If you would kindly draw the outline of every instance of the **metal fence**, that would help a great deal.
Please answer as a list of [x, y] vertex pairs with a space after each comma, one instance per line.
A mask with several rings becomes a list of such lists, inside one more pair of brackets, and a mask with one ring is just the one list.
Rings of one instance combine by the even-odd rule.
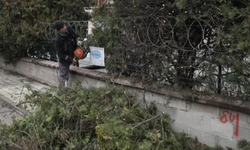
[[219, 34], [220, 28], [224, 24], [223, 19], [219, 18], [201, 19], [195, 19], [191, 18], [183, 22], [171, 16], [164, 17], [160, 16], [152, 17], [144, 17], [126, 18], [120, 19], [113, 24], [117, 36], [106, 34], [114, 43], [115, 46], [107, 49], [106, 53], [109, 59], [109, 66], [106, 66], [110, 72], [119, 74], [139, 80], [145, 83], [149, 82], [158, 85], [172, 85], [201, 91], [205, 91], [209, 93], [217, 93], [229, 96], [240, 97], [247, 99], [249, 91], [249, 78], [250, 73], [247, 68], [250, 66], [249, 56], [243, 52], [229, 52], [230, 42], [226, 42]]

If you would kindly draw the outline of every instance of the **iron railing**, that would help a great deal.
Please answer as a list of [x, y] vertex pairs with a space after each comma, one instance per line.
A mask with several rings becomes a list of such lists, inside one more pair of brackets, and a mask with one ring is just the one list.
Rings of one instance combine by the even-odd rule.
[[[111, 28], [115, 28], [110, 34], [106, 33], [106, 37], [113, 42], [114, 47], [110, 47], [105, 49], [106, 54], [109, 62], [107, 67], [110, 72], [130, 77], [134, 79], [138, 79], [145, 83], [150, 82], [156, 85], [161, 85], [165, 84], [192, 89], [231, 96], [247, 98], [249, 92], [247, 92], [250, 87], [250, 71], [244, 68], [250, 68], [249, 55], [241, 51], [235, 54], [229, 50], [231, 43], [226, 41], [220, 33], [221, 29], [225, 22], [223, 18], [198, 18], [181, 21], [172, 16], [156, 16], [152, 17], [143, 17], [125, 18], [114, 21]], [[104, 25], [100, 30], [106, 29]]]

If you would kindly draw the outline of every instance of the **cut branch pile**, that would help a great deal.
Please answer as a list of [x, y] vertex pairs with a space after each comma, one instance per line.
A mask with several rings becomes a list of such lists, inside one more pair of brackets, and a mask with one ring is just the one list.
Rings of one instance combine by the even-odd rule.
[[139, 107], [139, 103], [134, 96], [128, 93], [123, 90], [113, 86], [109, 86], [104, 88], [94, 88], [86, 89], [78, 86], [75, 90], [63, 89], [65, 90], [51, 89], [45, 92], [33, 91], [32, 94], [26, 96], [28, 101], [32, 103], [32, 105], [36, 107], [36, 111], [27, 115], [24, 119], [18, 120], [13, 124], [9, 126], [2, 124], [0, 132], [0, 149], [6, 149], [11, 148], [17, 150], [100, 150], [117, 150], [121, 149], [128, 150], [160, 150], [167, 149], [172, 150], [176, 149], [180, 150], [184, 149], [186, 150], [205, 149], [210, 150], [211, 148], [202, 145], [189, 138], [184, 134], [177, 134], [172, 132], [170, 125], [170, 118], [165, 114], [156, 114], [156, 108], [153, 104], [148, 108]]

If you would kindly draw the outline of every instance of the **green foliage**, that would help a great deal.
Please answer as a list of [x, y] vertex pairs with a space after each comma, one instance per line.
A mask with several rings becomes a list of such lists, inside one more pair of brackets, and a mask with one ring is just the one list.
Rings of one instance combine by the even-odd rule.
[[237, 148], [239, 148], [239, 150], [250, 150], [250, 142], [249, 142], [246, 140], [240, 140], [237, 144]]
[[[241, 1], [236, 0], [202, 1], [192, 0], [188, 1], [182, 0], [171, 0], [167, 1], [163, 0], [136, 0], [132, 1], [118, 0], [114, 0], [114, 4], [105, 5], [95, 10], [93, 17], [98, 26], [94, 31], [93, 41], [97, 45], [105, 48], [107, 59], [107, 68], [109, 72], [121, 75], [132, 77], [136, 76], [140, 79], [145, 79], [152, 82], [160, 82], [179, 87], [183, 87], [191, 89], [205, 89], [219, 94], [226, 95], [230, 93], [242, 98], [247, 99], [249, 91], [249, 80], [250, 72], [245, 68], [249, 68], [249, 58], [250, 36], [249, 27], [250, 1], [245, 0]], [[220, 65], [222, 71], [217, 71]], [[241, 92], [235, 92], [236, 87]]]
[[27, 50], [36, 47], [44, 36], [45, 29], [41, 26], [40, 22], [45, 22], [50, 23], [60, 19], [69, 21], [72, 20], [85, 20], [89, 18], [87, 14], [84, 10], [84, 6], [88, 6], [88, 0], [21, 0], [16, 1], [8, 0], [1, 0], [0, 5], [1, 9], [0, 10], [1, 17], [0, 24], [0, 29], [1, 33], [0, 37], [1, 41], [1, 45], [4, 51], [2, 53], [7, 62], [12, 62], [26, 55]]
[[13, 124], [9, 126], [2, 124], [0, 132], [0, 149], [12, 148], [19, 149], [62, 150], [62, 149], [69, 150], [89, 149], [112, 150], [124, 149], [131, 150], [150, 150], [154, 149], [163, 150], [171, 150], [175, 149], [182, 150], [209, 150], [216, 149], [204, 146], [189, 138], [184, 134], [177, 134], [173, 133], [170, 127], [170, 120], [166, 114], [156, 114], [155, 106], [144, 108], [140, 107], [135, 97], [125, 91], [114, 86], [109, 86], [105, 88], [89, 89], [78, 87], [74, 90], [64, 89], [60, 90], [52, 89], [44, 92], [34, 91], [29, 95], [27, 95], [27, 99], [36, 108], [34, 113], [30, 113], [24, 118], [19, 120], [15, 120]]

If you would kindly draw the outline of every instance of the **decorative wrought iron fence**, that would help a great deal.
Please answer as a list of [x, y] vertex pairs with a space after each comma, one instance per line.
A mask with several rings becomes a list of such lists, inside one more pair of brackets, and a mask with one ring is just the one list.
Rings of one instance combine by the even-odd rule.
[[[165, 17], [160, 16], [154, 17], [146, 17], [124, 18], [114, 22], [113, 25], [116, 35], [112, 33], [106, 35], [116, 46], [105, 49], [107, 57], [109, 58], [107, 67], [109, 72], [123, 75], [139, 79], [145, 83], [150, 82], [158, 84], [176, 85], [187, 88], [206, 92], [248, 98], [249, 81], [248, 77], [250, 73], [247, 69], [242, 68], [250, 66], [249, 56], [245, 53], [239, 52], [235, 54], [229, 51], [230, 43], [225, 42], [221, 36], [219, 36], [220, 28], [225, 23], [223, 18], [197, 19], [190, 19], [183, 22], [171, 16]], [[235, 64], [243, 69], [239, 70]]]

